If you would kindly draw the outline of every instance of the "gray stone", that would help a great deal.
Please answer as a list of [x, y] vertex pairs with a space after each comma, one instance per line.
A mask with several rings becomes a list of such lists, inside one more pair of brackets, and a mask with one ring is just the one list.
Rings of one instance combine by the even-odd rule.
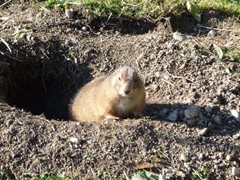
[[175, 110], [171, 112], [168, 116], [168, 120], [175, 121], [178, 119], [178, 110]]
[[212, 112], [212, 108], [210, 107], [205, 106], [207, 107], [204, 108], [207, 113], [211, 113]]
[[178, 32], [174, 32], [173, 35], [173, 39], [179, 41], [183, 41], [187, 39], [187, 36]]
[[220, 116], [216, 115], [218, 116], [213, 117], [215, 118], [213, 119], [216, 124], [221, 125], [222, 124], [222, 120]]
[[238, 167], [232, 167], [232, 171], [231, 171], [233, 176], [238, 176], [240, 173], [240, 168]]
[[217, 31], [213, 30], [210, 30], [208, 33], [209, 38], [210, 37], [214, 37], [218, 34]]
[[183, 153], [181, 154], [179, 159], [182, 161], [187, 162], [190, 160], [187, 154]]
[[74, 16], [75, 11], [72, 9], [66, 9], [65, 13], [66, 17], [71, 18], [75, 17]]
[[226, 156], [226, 160], [228, 161], [231, 161], [233, 158], [233, 156], [229, 154]]
[[198, 157], [199, 157], [200, 160], [203, 160], [205, 156], [203, 153], [200, 153]]
[[240, 114], [237, 110], [233, 109], [231, 111], [232, 116], [236, 119], [237, 122], [240, 122]]
[[203, 136], [207, 134], [208, 130], [208, 128], [204, 128], [200, 130], [199, 129], [198, 134], [199, 136]]
[[193, 106], [191, 106], [185, 110], [184, 109], [184, 113], [185, 117], [189, 119], [197, 117], [199, 114], [201, 109], [199, 107]]
[[195, 118], [193, 119], [187, 119], [186, 121], [188, 125], [195, 125], [196, 123], [196, 119]]

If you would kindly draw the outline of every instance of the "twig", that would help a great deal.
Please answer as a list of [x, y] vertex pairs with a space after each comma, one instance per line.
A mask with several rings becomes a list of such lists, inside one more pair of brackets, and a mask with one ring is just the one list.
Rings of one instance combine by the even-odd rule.
[[11, 54], [12, 52], [12, 51], [8, 43], [2, 38], [1, 39], [1, 40], [6, 46], [10, 52]]
[[105, 23], [106, 25], [112, 16], [112, 13], [111, 12], [107, 19]]
[[193, 82], [193, 81], [187, 78], [180, 76], [176, 76], [172, 74], [166, 69], [167, 72], [172, 78], [177, 79], [183, 79], [187, 80], [191, 82]]
[[215, 28], [201, 25], [198, 25], [199, 27], [207, 29], [211, 29], [221, 31], [226, 31], [231, 32], [240, 33], [240, 31], [236, 31], [228, 29]]
[[124, 177], [125, 175], [126, 180], [130, 180], [125, 171], [123, 171]]
[[8, 0], [8, 1], [4, 3], [1, 5], [0, 4], [0, 8], [2, 8], [12, 1], [13, 0]]
[[176, 87], [174, 84], [163, 78], [161, 78], [162, 80], [171, 85], [175, 87]]

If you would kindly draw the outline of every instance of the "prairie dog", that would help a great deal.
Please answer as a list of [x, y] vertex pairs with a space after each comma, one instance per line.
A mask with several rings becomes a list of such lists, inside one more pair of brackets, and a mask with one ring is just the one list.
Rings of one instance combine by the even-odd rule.
[[139, 113], [143, 111], [145, 106], [145, 90], [143, 82], [136, 72], [133, 68], [128, 66], [123, 66], [125, 67], [121, 67], [108, 76], [103, 76], [95, 79], [87, 84], [81, 89], [77, 93], [72, 102], [70, 106], [70, 114], [73, 120], [84, 122], [101, 122], [106, 119], [115, 119], [124, 118], [128, 116], [133, 113]]

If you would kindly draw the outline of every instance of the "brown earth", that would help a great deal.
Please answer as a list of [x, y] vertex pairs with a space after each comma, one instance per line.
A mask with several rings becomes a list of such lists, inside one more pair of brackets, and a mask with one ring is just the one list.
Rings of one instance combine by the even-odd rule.
[[[216, 37], [208, 37], [209, 29], [199, 27], [192, 17], [184, 13], [179, 18], [172, 15], [156, 20], [150, 18], [140, 19], [132, 19], [121, 17], [100, 18], [82, 14], [77, 11], [73, 19], [66, 17], [63, 11], [46, 11], [34, 6], [24, 5], [12, 5], [0, 12], [0, 35], [2, 39], [0, 43], [0, 178], [19, 179], [25, 177], [30, 179], [43, 174], [62, 174], [78, 179], [126, 179], [142, 168], [158, 174], [165, 172], [166, 176], [175, 179], [190, 179], [197, 172], [201, 173], [201, 178], [218, 179], [240, 179], [239, 175], [234, 177], [231, 173], [232, 167], [240, 167], [240, 123], [231, 115], [230, 110], [240, 111], [240, 57], [236, 57], [234, 61], [230, 61], [228, 57], [221, 61], [214, 50], [213, 43], [224, 49], [231, 48], [235, 50], [240, 48], [239, 23], [238, 19], [211, 10], [203, 12], [202, 25], [218, 28]], [[145, 81], [148, 103], [143, 117], [139, 117], [110, 122], [102, 125], [94, 124], [84, 124], [68, 120], [68, 105], [75, 91], [94, 78], [112, 71], [121, 65], [130, 65], [136, 68]], [[179, 31], [188, 35], [189, 39], [182, 42], [174, 40], [172, 35], [173, 31]], [[206, 134], [201, 132], [203, 128], [207, 128]], [[73, 142], [73, 138], [77, 138], [77, 142]], [[194, 114], [190, 117], [187, 112]]]

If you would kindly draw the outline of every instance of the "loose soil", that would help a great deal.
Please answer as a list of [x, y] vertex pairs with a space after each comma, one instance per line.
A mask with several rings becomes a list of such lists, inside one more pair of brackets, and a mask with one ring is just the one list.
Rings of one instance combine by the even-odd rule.
[[[203, 20], [202, 25], [225, 29], [217, 31], [217, 35], [213, 37], [208, 36], [209, 29], [199, 27], [192, 17], [185, 14], [175, 17], [173, 15], [157, 20], [149, 18], [141, 19], [131, 19], [124, 17], [96, 17], [77, 12], [73, 19], [66, 17], [64, 12], [58, 10], [46, 11], [31, 5], [12, 5], [1, 11], [1, 36], [6, 42], [0, 41], [0, 177], [14, 179], [26, 178], [33, 179], [37, 176], [45, 174], [61, 174], [78, 179], [117, 179], [130, 177], [141, 169], [168, 176], [174, 179], [190, 179], [197, 172], [201, 173], [202, 178], [217, 179], [240, 179], [240, 176], [232, 176], [231, 168], [240, 166], [240, 123], [231, 115], [231, 109], [240, 112], [240, 79], [237, 73], [240, 73], [239, 58], [235, 61], [221, 61], [211, 45], [216, 44], [223, 49], [230, 48], [239, 49], [239, 23], [238, 19], [210, 10], [203, 12]], [[148, 104], [143, 115], [138, 117], [116, 121], [111, 121], [104, 124], [87, 124], [71, 121], [68, 116], [68, 105], [77, 90], [94, 78], [111, 72], [118, 67], [124, 65], [130, 65], [136, 68], [145, 82]], [[182, 42], [174, 40], [172, 34], [174, 30], [187, 34], [190, 38]], [[187, 118], [186, 114], [187, 110], [197, 112], [196, 116]], [[203, 128], [207, 128], [207, 133], [200, 134]], [[77, 142], [72, 142], [72, 138], [77, 138]], [[6, 44], [10, 47], [11, 51], [7, 48]]]

